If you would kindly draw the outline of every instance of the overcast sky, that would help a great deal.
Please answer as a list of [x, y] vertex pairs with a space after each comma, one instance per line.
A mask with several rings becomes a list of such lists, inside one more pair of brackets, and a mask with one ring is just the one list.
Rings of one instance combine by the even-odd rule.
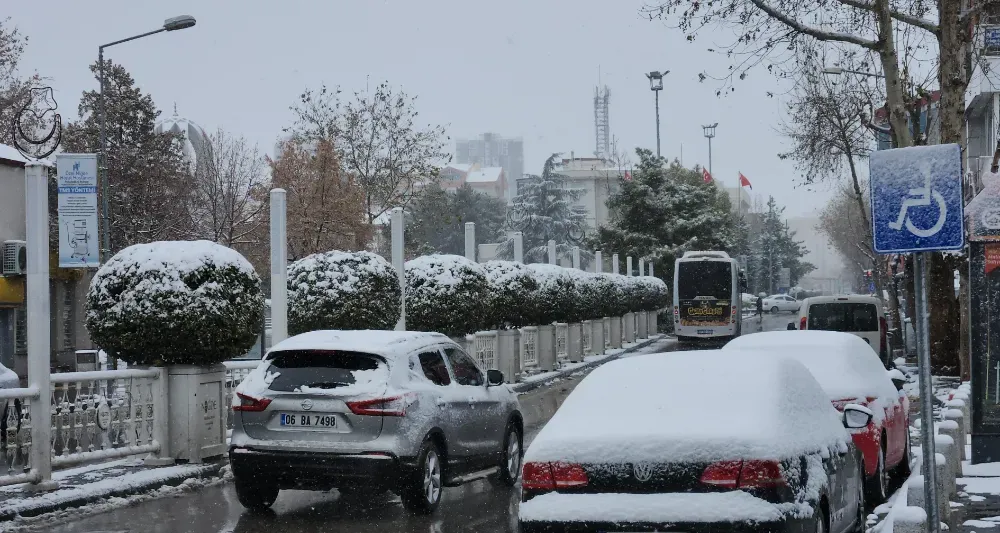
[[[555, 151], [589, 156], [595, 149], [592, 96], [599, 79], [611, 88], [611, 130], [622, 148], [655, 147], [654, 99], [644, 72], [670, 69], [661, 95], [662, 154], [683, 159], [684, 165], [708, 164], [708, 148], [700, 125], [719, 122], [713, 145], [713, 169], [716, 179], [734, 187], [740, 170], [752, 181], [755, 194], [773, 194], [790, 215], [812, 215], [826, 202], [830, 186], [807, 192], [790, 163], [777, 159], [788, 142], [777, 133], [785, 103], [764, 93], [782, 89], [763, 69], [737, 85], [734, 94], [716, 97], [717, 82], [698, 82], [698, 72], [724, 73], [727, 60], [705, 50], [714, 44], [707, 38], [689, 44], [679, 32], [641, 18], [641, 0], [508, 0], [501, 2], [458, 0], [286, 0], [282, 2], [255, 0], [140, 2], [133, 0], [50, 0], [43, 2], [4, 2], [4, 12], [30, 39], [21, 70], [50, 77], [64, 118], [74, 118], [81, 91], [97, 87], [88, 69], [100, 44], [158, 28], [166, 17], [189, 13], [198, 19], [196, 28], [161, 34], [107, 49], [107, 57], [125, 66], [168, 116], [175, 101], [181, 114], [210, 131], [220, 127], [248, 138], [270, 154], [282, 128], [292, 123], [289, 107], [304, 88], [328, 84], [352, 92], [385, 80], [418, 97], [418, 109], [425, 120], [446, 125], [451, 138], [471, 137], [487, 131], [525, 138], [526, 172], [538, 173], [545, 158]], [[731, 35], [718, 35], [718, 43], [729, 41]]]

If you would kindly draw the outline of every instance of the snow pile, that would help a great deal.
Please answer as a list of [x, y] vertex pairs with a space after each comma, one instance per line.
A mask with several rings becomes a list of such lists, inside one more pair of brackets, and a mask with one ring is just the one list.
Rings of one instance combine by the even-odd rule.
[[248, 261], [236, 251], [208, 241], [164, 241], [130, 246], [120, 251], [98, 270], [89, 289], [86, 325], [94, 342], [113, 356], [135, 364], [190, 364], [207, 365], [238, 357], [247, 352], [257, 339], [263, 319], [263, 302], [260, 279]]
[[784, 519], [783, 508], [794, 504], [776, 505], [742, 491], [728, 491], [715, 493], [605, 494], [567, 494], [551, 493], [539, 495], [519, 505], [519, 520], [530, 522], [591, 522], [620, 524], [637, 523], [709, 523], [745, 521], [754, 522], [776, 522]]
[[573, 308], [577, 305], [578, 296], [575, 281], [568, 269], [556, 265], [539, 263], [527, 265], [539, 286], [534, 298], [535, 310], [535, 324], [540, 325], [546, 325], [558, 322], [566, 322], [572, 319], [576, 313]]
[[479, 264], [457, 255], [427, 255], [405, 262], [407, 328], [419, 331], [432, 331], [444, 333], [450, 336], [458, 336], [476, 332], [484, 326], [483, 304], [488, 301], [489, 287], [484, 270]]
[[533, 297], [538, 288], [538, 284], [529, 268], [519, 262], [494, 260], [482, 264], [489, 288], [488, 318], [486, 328], [505, 329], [533, 325]]
[[[765, 353], [798, 360], [806, 366], [823, 388], [831, 401], [849, 401], [869, 405], [877, 421], [883, 420], [887, 411], [898, 401], [899, 393], [878, 357], [868, 344], [855, 335], [840, 332], [808, 331], [775, 331], [737, 337], [722, 349], [728, 352], [743, 352], [743, 357], [755, 353]], [[748, 357], [753, 361], [760, 358]], [[868, 398], [875, 398], [869, 403]]]
[[[836, 453], [846, 450], [851, 437], [817, 382], [800, 362], [779, 358], [747, 358], [738, 353], [722, 351], [675, 352], [668, 357], [652, 354], [614, 361], [596, 369], [580, 383], [528, 448], [524, 461], [563, 461], [581, 463], [630, 463], [640, 461], [659, 461], [666, 456], [677, 462], [707, 462], [740, 458], [781, 460], [814, 453]], [[609, 402], [608, 391], [614, 391], [614, 400]]]
[[310, 255], [288, 266], [288, 326], [290, 334], [326, 329], [392, 329], [399, 319], [401, 290], [396, 272], [390, 263], [378, 255], [367, 251], [355, 252], [332, 251]]

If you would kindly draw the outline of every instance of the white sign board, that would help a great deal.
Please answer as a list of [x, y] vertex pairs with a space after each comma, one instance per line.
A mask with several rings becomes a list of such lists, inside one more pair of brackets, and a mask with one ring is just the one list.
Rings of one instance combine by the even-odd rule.
[[98, 222], [97, 171], [97, 154], [92, 154], [57, 154], [59, 246], [59, 267], [64, 268], [96, 268], [100, 266]]

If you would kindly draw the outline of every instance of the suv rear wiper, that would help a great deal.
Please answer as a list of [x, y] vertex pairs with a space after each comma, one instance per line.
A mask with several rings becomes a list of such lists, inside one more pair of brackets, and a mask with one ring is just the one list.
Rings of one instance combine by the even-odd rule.
[[306, 387], [321, 388], [335, 388], [339, 387], [352, 385], [352, 383], [345, 382], [339, 381], [327, 381], [321, 382], [312, 383], [305, 385]]

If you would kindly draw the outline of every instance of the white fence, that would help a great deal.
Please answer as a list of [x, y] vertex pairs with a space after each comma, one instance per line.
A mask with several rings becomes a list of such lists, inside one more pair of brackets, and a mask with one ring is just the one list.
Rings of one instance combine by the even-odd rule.
[[497, 358], [497, 345], [498, 335], [497, 331], [484, 331], [475, 333], [474, 357], [482, 369], [489, 370], [494, 370], [499, 369]]
[[592, 328], [591, 321], [583, 321], [583, 324], [581, 338], [581, 345], [584, 356], [590, 355], [592, 348]]
[[566, 360], [568, 357], [568, 323], [555, 323], [556, 351], [556, 357], [557, 363]]
[[520, 329], [520, 367], [522, 371], [530, 371], [537, 368], [538, 364], [537, 341], [537, 336], [538, 328], [535, 326], [528, 326]]

